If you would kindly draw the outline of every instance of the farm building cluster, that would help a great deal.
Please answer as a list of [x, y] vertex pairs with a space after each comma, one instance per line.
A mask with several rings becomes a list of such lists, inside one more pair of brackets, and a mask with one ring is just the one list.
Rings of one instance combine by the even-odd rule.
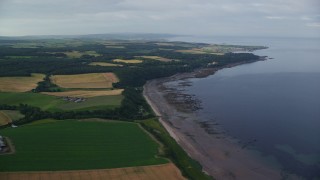
[[7, 148], [5, 147], [7, 147], [4, 139], [0, 134], [0, 153], [5, 152], [5, 151]]
[[73, 97], [65, 96], [67, 97], [63, 97], [61, 98], [65, 101], [79, 103], [86, 101], [86, 99], [81, 97]]

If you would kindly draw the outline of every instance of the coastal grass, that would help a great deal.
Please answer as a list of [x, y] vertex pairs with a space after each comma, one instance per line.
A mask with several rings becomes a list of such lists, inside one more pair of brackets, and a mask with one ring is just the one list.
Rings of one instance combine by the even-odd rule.
[[31, 76], [27, 76], [9, 77], [0, 77], [0, 92], [25, 92], [30, 91], [35, 88], [37, 87], [37, 83], [44, 80], [45, 75], [41, 74], [31, 74]]
[[24, 117], [25, 116], [18, 111], [10, 110], [0, 110], [0, 126], [8, 124], [18, 120]]
[[16, 152], [12, 154], [0, 156], [0, 171], [4, 172], [9, 171], [46, 171], [69, 170], [75, 170], [98, 169], [127, 167], [163, 164], [168, 162], [166, 159], [157, 157], [159, 145], [149, 136], [135, 123], [109, 121], [92, 121], [63, 120], [59, 121], [47, 121], [44, 123], [23, 125], [18, 128], [9, 128], [1, 130], [1, 134], [11, 140], [15, 147]]
[[54, 92], [42, 92], [42, 94], [50, 95], [60, 97], [66, 97], [64, 96], [73, 97], [79, 97], [88, 98], [100, 96], [108, 96], [121, 95], [123, 91], [123, 89], [115, 89], [113, 90], [94, 90], [96, 91], [88, 90], [76, 90], [72, 91]]
[[164, 146], [165, 156], [172, 160], [175, 164], [182, 172], [183, 175], [190, 179], [204, 180], [211, 179], [213, 178], [209, 176], [202, 172], [202, 168], [199, 163], [189, 157], [188, 155], [177, 143], [169, 134], [156, 118], [146, 120], [140, 121], [139, 122], [143, 127], [157, 138]]
[[52, 82], [60, 87], [65, 88], [92, 88], [90, 89], [99, 88], [113, 88], [112, 83], [115, 83], [119, 81], [115, 74], [113, 73], [88, 73], [86, 74], [65, 75], [55, 75], [50, 77], [50, 78]]
[[93, 62], [88, 65], [95, 66], [99, 66], [114, 67], [121, 67], [124, 65], [111, 63], [101, 62]]
[[123, 97], [122, 95], [106, 96], [102, 96], [94, 97], [86, 99], [86, 101], [79, 103], [64, 101], [62, 98], [43, 94], [35, 93], [0, 93], [0, 100], [1, 104], [13, 105], [26, 104], [31, 106], [38, 107], [43, 110], [54, 111], [66, 111], [73, 110], [77, 111], [86, 110], [95, 110], [112, 109], [120, 106]]
[[132, 59], [128, 60], [120, 59], [114, 59], [113, 62], [123, 63], [130, 64], [138, 64], [144, 62], [142, 60]]

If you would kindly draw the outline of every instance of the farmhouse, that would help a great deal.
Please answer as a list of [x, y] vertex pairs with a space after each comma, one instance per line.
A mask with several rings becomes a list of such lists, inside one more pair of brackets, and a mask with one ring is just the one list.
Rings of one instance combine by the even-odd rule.
[[6, 147], [6, 143], [5, 145], [4, 140], [2, 136], [0, 136], [0, 152]]
[[67, 97], [62, 97], [63, 100], [66, 101], [72, 102], [79, 103], [86, 101], [86, 99], [85, 98], [77, 97], [73, 97], [65, 96]]

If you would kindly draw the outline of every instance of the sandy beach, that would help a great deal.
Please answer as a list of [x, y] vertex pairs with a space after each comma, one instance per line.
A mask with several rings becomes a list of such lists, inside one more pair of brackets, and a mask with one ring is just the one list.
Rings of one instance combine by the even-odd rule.
[[190, 156], [201, 164], [205, 172], [219, 180], [240, 179], [254, 179], [259, 180], [282, 179], [283, 177], [280, 171], [269, 166], [263, 163], [238, 144], [232, 138], [228, 138], [225, 134], [224, 136], [208, 133], [205, 128], [198, 123], [196, 114], [192, 106], [186, 106], [183, 103], [172, 100], [170, 94], [179, 93], [174, 89], [167, 87], [166, 83], [179, 80], [182, 80], [194, 77], [203, 77], [203, 72], [205, 71], [213, 74], [217, 69], [206, 69], [190, 73], [180, 74], [170, 77], [148, 81], [144, 87], [144, 96], [153, 109], [155, 113], [159, 116], [159, 120], [169, 133]]

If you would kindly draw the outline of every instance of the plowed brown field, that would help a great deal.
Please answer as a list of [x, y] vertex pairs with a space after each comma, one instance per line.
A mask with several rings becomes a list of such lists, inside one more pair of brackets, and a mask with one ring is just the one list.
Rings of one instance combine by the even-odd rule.
[[117, 179], [126, 180], [183, 180], [185, 179], [181, 174], [177, 167], [171, 163], [166, 164], [150, 166], [133, 167], [123, 168], [109, 169], [91, 170], [69, 171], [55, 171], [49, 172], [51, 171], [33, 172], [0, 172], [0, 179], [3, 180], [114, 180], [119, 180]]

